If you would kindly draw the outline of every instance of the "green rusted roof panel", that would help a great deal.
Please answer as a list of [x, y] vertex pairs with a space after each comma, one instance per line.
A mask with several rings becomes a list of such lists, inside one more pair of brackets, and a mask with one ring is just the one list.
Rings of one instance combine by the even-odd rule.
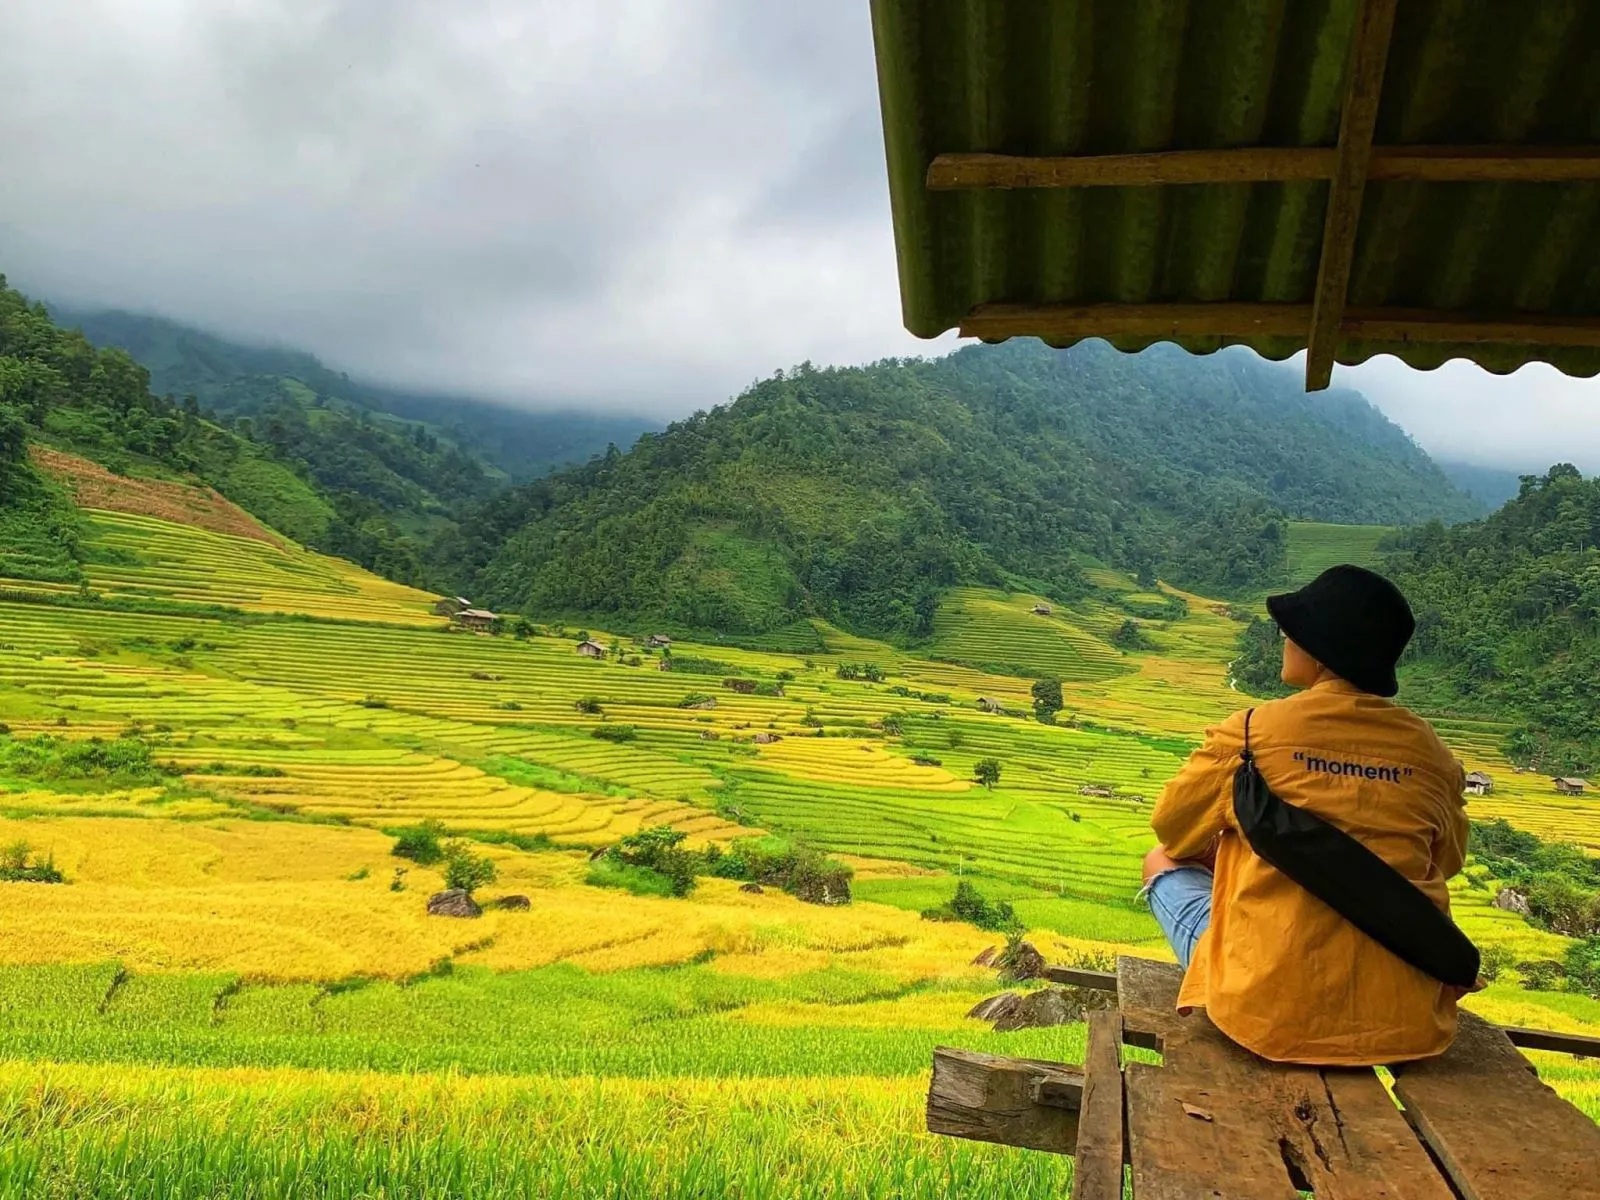
[[[959, 152], [1060, 155], [1259, 146], [1335, 146], [1354, 0], [871, 0], [905, 325], [923, 338], [951, 329], [979, 303], [1069, 304], [1240, 301], [1310, 303], [1317, 273], [1327, 184], [1311, 183], [929, 192], [923, 178], [934, 155]], [[1600, 183], [1388, 183], [1367, 185], [1348, 300], [1352, 307], [1404, 307], [1478, 314], [1600, 315]], [[1593, 145], [1600, 141], [1600, 4], [1587, 0], [1399, 0], [1375, 140], [1380, 145]], [[1598, 350], [1346, 342], [1338, 359], [1349, 364], [1386, 351], [1422, 368], [1463, 356], [1502, 372], [1539, 358], [1575, 375], [1600, 372]], [[1304, 347], [1303, 338], [1247, 341], [1266, 356], [1282, 358]], [[1194, 352], [1217, 349], [1224, 339], [1183, 341]]]

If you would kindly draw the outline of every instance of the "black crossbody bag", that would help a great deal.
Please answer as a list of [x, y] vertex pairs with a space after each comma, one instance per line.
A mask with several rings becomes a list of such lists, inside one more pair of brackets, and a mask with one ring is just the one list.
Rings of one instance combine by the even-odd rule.
[[1234, 778], [1234, 815], [1255, 854], [1311, 893], [1398, 957], [1444, 984], [1472, 988], [1478, 976], [1480, 953], [1460, 929], [1414, 884], [1359, 841], [1314, 813], [1287, 803], [1274, 794], [1257, 767], [1250, 745], [1250, 711], [1246, 716], [1244, 748]]

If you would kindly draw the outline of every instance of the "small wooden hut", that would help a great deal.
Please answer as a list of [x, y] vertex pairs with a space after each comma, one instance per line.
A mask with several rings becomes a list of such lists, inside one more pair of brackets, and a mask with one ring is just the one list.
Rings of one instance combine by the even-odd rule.
[[579, 655], [593, 659], [602, 660], [606, 658], [607, 654], [606, 648], [598, 643], [591, 640], [586, 640], [577, 644], [576, 651]]
[[1491, 776], [1481, 771], [1474, 771], [1467, 774], [1465, 778], [1465, 794], [1472, 796], [1487, 796], [1492, 792], [1494, 784]]
[[490, 632], [499, 619], [498, 615], [488, 610], [466, 607], [453, 614], [453, 621], [460, 627], [478, 632]]
[[1561, 777], [1554, 780], [1555, 790], [1560, 794], [1570, 796], [1580, 796], [1584, 794], [1587, 785], [1585, 780], [1574, 777]]

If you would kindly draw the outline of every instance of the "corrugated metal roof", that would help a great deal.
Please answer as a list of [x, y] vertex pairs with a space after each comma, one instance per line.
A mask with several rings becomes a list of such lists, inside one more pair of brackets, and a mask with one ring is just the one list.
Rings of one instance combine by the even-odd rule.
[[[1328, 188], [1324, 182], [930, 192], [924, 174], [937, 153], [984, 152], [1036, 156], [1247, 147], [1333, 147], [1338, 139], [1345, 63], [1358, 0], [871, 0], [905, 323], [917, 336], [936, 337], [983, 303], [1063, 304], [1241, 301], [1307, 304], [1313, 299]], [[1600, 183], [1370, 183], [1366, 187], [1348, 296], [1348, 305], [1497, 314], [1519, 312], [1595, 317], [1600, 310]], [[1581, 0], [1398, 0], [1374, 142], [1393, 145], [1593, 145], [1600, 140], [1600, 3]], [[1600, 349], [1499, 344], [1453, 345], [1350, 340], [1337, 353], [1348, 364], [1388, 351], [1421, 368], [1466, 356], [1497, 372], [1540, 358], [1573, 375], [1600, 372]], [[1304, 348], [1304, 337], [1180, 339], [1193, 352], [1240, 341], [1275, 359]], [[1139, 349], [1156, 338], [1114, 339], [1121, 349]]]

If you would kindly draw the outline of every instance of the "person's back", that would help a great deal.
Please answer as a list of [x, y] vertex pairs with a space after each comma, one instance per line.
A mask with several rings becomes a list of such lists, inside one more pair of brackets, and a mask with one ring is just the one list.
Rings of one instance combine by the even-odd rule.
[[[1232, 781], [1245, 747], [1246, 712], [1209, 731], [1206, 743], [1164, 791], [1151, 822], [1162, 844], [1147, 863], [1152, 905], [1188, 969], [1179, 1003], [1204, 1008], [1219, 1028], [1247, 1048], [1272, 1060], [1349, 1065], [1394, 1062], [1440, 1054], [1455, 1034], [1457, 992], [1399, 958], [1254, 853], [1233, 816]], [[1284, 676], [1307, 690], [1251, 711], [1249, 743], [1262, 777], [1283, 802], [1314, 813], [1357, 839], [1448, 911], [1447, 879], [1462, 868], [1467, 833], [1462, 769], [1424, 721], [1383, 697], [1394, 693], [1393, 666], [1411, 633], [1410, 612], [1388, 582], [1354, 568], [1337, 568], [1299, 594], [1273, 598], [1272, 609], [1290, 639]], [[1363, 622], [1362, 604], [1386, 604], [1389, 592], [1401, 607], [1390, 622]], [[1319, 647], [1315, 658], [1301, 650], [1302, 639]]]

